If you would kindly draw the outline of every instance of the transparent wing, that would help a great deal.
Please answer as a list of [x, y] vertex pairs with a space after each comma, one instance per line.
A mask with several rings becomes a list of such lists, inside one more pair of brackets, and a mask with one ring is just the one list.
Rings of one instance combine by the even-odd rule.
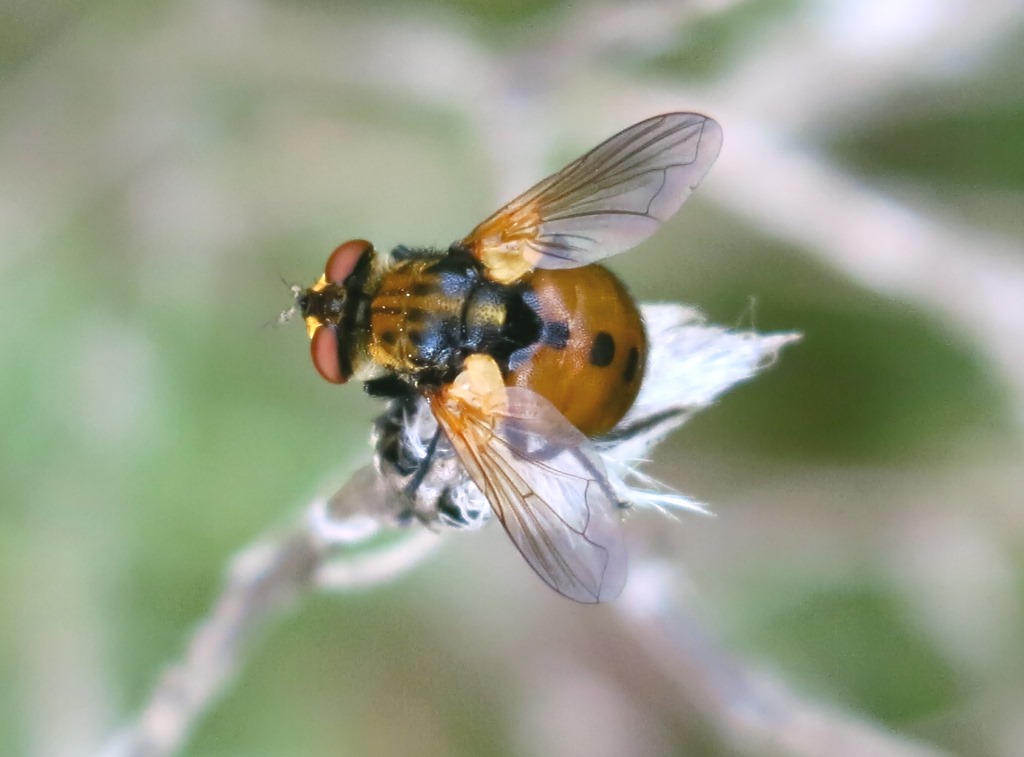
[[431, 408], [473, 481], [481, 489], [512, 541], [538, 575], [558, 593], [581, 603], [596, 603], [617, 597], [626, 578], [626, 552], [615, 498], [602, 463], [586, 436], [579, 432], [548, 400], [526, 389], [509, 388], [507, 408], [488, 416], [480, 409], [441, 393], [431, 398]]
[[548, 177], [477, 226], [461, 243], [489, 268], [513, 267], [518, 263], [523, 268], [568, 268], [588, 264], [629, 249], [653, 234], [659, 225], [678, 210], [705, 175], [721, 150], [722, 132], [716, 121], [696, 113], [668, 113], [639, 122], [605, 141], [557, 173]]

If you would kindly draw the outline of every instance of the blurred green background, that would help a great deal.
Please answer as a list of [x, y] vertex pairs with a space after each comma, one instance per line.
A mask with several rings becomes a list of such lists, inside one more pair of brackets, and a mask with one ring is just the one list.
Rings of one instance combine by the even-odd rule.
[[[346, 239], [445, 245], [530, 183], [620, 128], [665, 109], [701, 110], [720, 119], [727, 139], [721, 160], [691, 203], [643, 248], [612, 262], [639, 299], [687, 302], [722, 324], [805, 333], [771, 370], [692, 421], [657, 452], [653, 472], [713, 508], [716, 519], [638, 513], [626, 525], [637, 550], [670, 559], [700, 621], [741, 658], [811, 699], [953, 752], [1003, 756], [1024, 752], [1024, 455], [1024, 347], [1024, 223], [1024, 26], [1019, 3], [835, 2], [602, 3], [514, 2], [161, 2], [0, 2], [0, 387], [0, 586], [0, 754], [88, 754], [136, 710], [216, 596], [227, 558], [269, 528], [293, 518], [322, 482], [366, 462], [368, 428], [377, 406], [357, 389], [330, 387], [311, 370], [302, 326], [267, 327], [291, 299], [284, 281], [311, 283], [333, 246]], [[237, 683], [201, 723], [186, 755], [612, 755], [731, 754], [730, 747], [674, 694], [668, 678], [608, 609], [576, 607], [543, 588], [495, 528], [450, 538], [438, 556], [395, 583], [351, 596], [318, 596], [298, 607], [259, 642]], [[809, 228], [820, 222], [813, 198], [790, 192], [746, 152], [759, 136], [834, 171], [860, 190], [957, 243], [955, 270], [943, 250], [876, 246], [870, 224], [788, 235], [736, 194], [745, 174]], [[833, 254], [827, 238], [857, 239], [866, 259], [908, 268], [904, 279], [860, 274]], [[975, 287], [991, 270], [999, 296]], [[963, 286], [941, 289], [962, 268]]]

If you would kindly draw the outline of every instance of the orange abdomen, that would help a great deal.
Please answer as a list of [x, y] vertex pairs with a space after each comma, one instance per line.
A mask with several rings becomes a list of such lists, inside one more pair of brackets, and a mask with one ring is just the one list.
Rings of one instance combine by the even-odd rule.
[[531, 349], [529, 358], [511, 368], [507, 385], [529, 388], [547, 398], [578, 428], [590, 437], [608, 432], [625, 415], [638, 394], [646, 365], [647, 341], [639, 310], [623, 284], [608, 270], [597, 264], [579, 268], [562, 270], [538, 270], [527, 277], [525, 282], [536, 296], [535, 307], [542, 321], [541, 339]]

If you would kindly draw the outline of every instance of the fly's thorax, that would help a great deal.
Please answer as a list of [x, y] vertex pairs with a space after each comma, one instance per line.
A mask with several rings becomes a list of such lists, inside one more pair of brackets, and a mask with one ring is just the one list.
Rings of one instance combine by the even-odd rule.
[[465, 357], [475, 354], [489, 354], [505, 367], [512, 352], [536, 340], [540, 332], [539, 319], [522, 300], [524, 286], [495, 283], [484, 274], [481, 264], [462, 250], [452, 249], [446, 251], [398, 249], [391, 255], [391, 264], [381, 276], [373, 293], [369, 308], [369, 355], [378, 366], [404, 377], [417, 387], [439, 386], [452, 380], [462, 368]]
[[387, 370], [412, 378], [422, 376], [442, 381], [457, 370], [464, 353], [463, 325], [467, 306], [481, 279], [477, 266], [435, 255], [419, 256], [407, 251], [411, 258], [397, 261], [383, 274], [370, 302], [368, 318], [369, 352], [375, 362]]

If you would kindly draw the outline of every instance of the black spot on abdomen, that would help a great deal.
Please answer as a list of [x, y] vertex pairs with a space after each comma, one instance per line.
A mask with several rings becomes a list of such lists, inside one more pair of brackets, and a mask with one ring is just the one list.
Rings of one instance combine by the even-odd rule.
[[590, 360], [591, 364], [597, 367], [605, 367], [611, 364], [614, 359], [616, 345], [612, 335], [604, 331], [600, 331], [595, 336], [590, 353]]

